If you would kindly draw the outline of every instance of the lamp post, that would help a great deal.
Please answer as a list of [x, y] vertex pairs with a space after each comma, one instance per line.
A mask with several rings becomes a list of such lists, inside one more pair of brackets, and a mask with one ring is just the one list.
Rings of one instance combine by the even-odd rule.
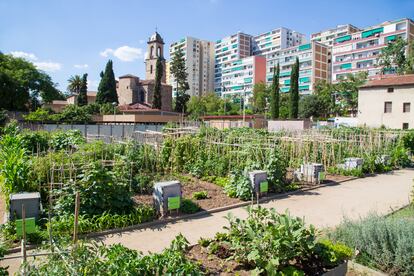
[[245, 123], [245, 109], [246, 103], [245, 105], [246, 99], [246, 94], [247, 86], [245, 86], [244, 89], [243, 105], [243, 123]]

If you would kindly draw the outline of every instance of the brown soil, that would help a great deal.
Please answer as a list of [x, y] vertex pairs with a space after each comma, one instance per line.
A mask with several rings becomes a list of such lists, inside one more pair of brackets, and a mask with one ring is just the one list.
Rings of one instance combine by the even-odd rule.
[[249, 271], [244, 269], [242, 266], [233, 260], [227, 260], [224, 258], [222, 259], [214, 254], [209, 254], [208, 249], [203, 247], [199, 245], [194, 245], [185, 255], [190, 259], [197, 262], [201, 263], [204, 271], [209, 275], [252, 275]]
[[[226, 206], [242, 202], [240, 199], [228, 197], [224, 192], [222, 187], [218, 186], [218, 185], [195, 178], [194, 177], [186, 176], [187, 181], [183, 182], [181, 181], [182, 186], [183, 198], [191, 199], [195, 202], [204, 210], [209, 210], [215, 208]], [[152, 204], [152, 195], [142, 195], [138, 194], [134, 196], [134, 202], [141, 203]], [[209, 198], [198, 200], [193, 199], [193, 192], [199, 192], [202, 191], [206, 191]]]
[[[243, 202], [242, 200], [235, 198], [231, 198], [226, 195], [222, 187], [210, 182], [204, 181], [192, 176], [188, 175], [184, 175], [180, 181], [182, 186], [183, 197], [194, 201], [200, 206], [202, 210], [210, 210], [215, 208], [227, 206]], [[326, 179], [322, 184], [336, 183], [353, 178], [352, 176], [347, 176], [327, 174]], [[153, 199], [152, 195], [136, 194], [133, 199], [136, 203], [140, 203], [152, 205], [153, 203]], [[202, 191], [207, 191], [208, 198], [199, 200], [193, 199], [193, 192], [199, 192]], [[315, 187], [319, 185], [302, 183], [300, 188], [306, 188]], [[276, 193], [269, 193], [265, 196], [270, 197], [276, 195]]]

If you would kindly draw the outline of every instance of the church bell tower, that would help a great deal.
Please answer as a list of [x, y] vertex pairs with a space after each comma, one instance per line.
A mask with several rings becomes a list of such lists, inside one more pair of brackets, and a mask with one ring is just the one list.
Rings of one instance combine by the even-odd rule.
[[161, 82], [164, 83], [166, 82], [166, 76], [165, 61], [163, 53], [164, 49], [164, 42], [162, 38], [157, 31], [149, 38], [149, 39], [147, 43], [147, 53], [145, 59], [146, 76], [146, 80], [155, 80], [156, 63], [158, 58], [160, 58], [162, 63], [163, 71]]

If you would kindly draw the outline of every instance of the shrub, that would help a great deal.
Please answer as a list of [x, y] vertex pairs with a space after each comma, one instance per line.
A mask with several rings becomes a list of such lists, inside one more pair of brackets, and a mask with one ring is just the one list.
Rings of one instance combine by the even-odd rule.
[[180, 211], [186, 214], [192, 214], [197, 212], [201, 210], [201, 207], [196, 203], [189, 199], [183, 199], [181, 203]]
[[221, 187], [225, 187], [229, 182], [229, 178], [227, 177], [216, 177], [213, 182], [215, 184]]
[[413, 260], [414, 252], [414, 221], [410, 219], [398, 218], [386, 218], [373, 214], [364, 219], [356, 221], [351, 221], [347, 219], [330, 234], [329, 237], [344, 243], [348, 246], [359, 250], [360, 254], [357, 260], [367, 265], [372, 266], [393, 275], [414, 275], [414, 264]]
[[61, 149], [69, 150], [74, 148], [81, 144], [85, 143], [85, 139], [82, 134], [79, 130], [69, 130], [65, 131], [59, 131], [55, 132], [51, 135], [50, 146], [56, 150], [63, 150]]
[[207, 191], [200, 191], [198, 192], [194, 192], [192, 196], [193, 199], [199, 200], [206, 199], [208, 198], [208, 194]]
[[230, 177], [230, 181], [228, 182], [224, 188], [226, 193], [229, 197], [236, 197], [246, 201], [251, 199], [252, 195], [252, 189], [249, 177], [248, 176], [248, 170], [246, 169], [242, 172], [233, 172]]
[[328, 267], [333, 267], [338, 265], [343, 262], [343, 260], [351, 259], [353, 255], [353, 250], [347, 246], [341, 243], [333, 243], [332, 241], [325, 239], [318, 241], [316, 247], [316, 251], [320, 256], [324, 265]]
[[276, 192], [280, 192], [285, 190], [284, 183], [285, 185], [285, 180], [287, 169], [287, 164], [286, 160], [282, 157], [277, 148], [276, 147], [270, 155], [267, 163], [265, 167], [265, 169], [267, 172], [268, 181], [270, 189]]
[[23, 131], [21, 135], [22, 137], [22, 143], [25, 149], [30, 153], [39, 153], [44, 152], [48, 150], [49, 146], [50, 133], [46, 131]]
[[8, 119], [8, 115], [6, 110], [2, 109], [0, 109], [0, 127], [4, 126], [6, 123]]

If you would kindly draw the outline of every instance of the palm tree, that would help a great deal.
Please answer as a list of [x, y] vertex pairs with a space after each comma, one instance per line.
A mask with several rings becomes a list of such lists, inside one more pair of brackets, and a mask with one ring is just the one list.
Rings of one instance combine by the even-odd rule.
[[68, 84], [67, 90], [73, 94], [79, 95], [83, 82], [82, 77], [79, 75], [74, 75], [76, 76], [71, 76], [68, 81], [69, 85]]

